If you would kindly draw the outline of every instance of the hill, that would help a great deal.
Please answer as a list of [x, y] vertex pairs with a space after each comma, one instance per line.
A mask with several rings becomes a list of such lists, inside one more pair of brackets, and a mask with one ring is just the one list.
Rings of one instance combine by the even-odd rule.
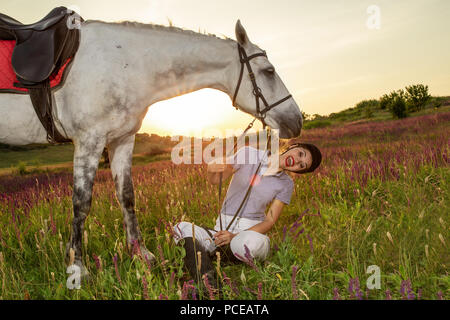
[[[339, 126], [351, 122], [381, 121], [393, 119], [392, 113], [387, 109], [382, 109], [379, 103], [379, 100], [364, 100], [352, 107], [335, 113], [332, 113], [327, 116], [322, 116], [317, 114], [313, 115], [304, 114], [304, 129], [321, 128], [331, 126]], [[412, 117], [435, 113], [446, 112], [450, 111], [450, 96], [445, 96], [441, 97], [431, 97], [421, 110], [408, 113], [408, 116]]]

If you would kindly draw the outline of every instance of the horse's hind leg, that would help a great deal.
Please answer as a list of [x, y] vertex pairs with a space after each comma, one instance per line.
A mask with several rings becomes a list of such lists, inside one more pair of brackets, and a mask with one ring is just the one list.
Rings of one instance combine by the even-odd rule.
[[69, 260], [70, 249], [74, 249], [75, 259], [74, 263], [82, 269], [82, 275], [86, 275], [87, 272], [82, 263], [82, 238], [85, 220], [90, 211], [92, 196], [92, 192], [94, 180], [98, 166], [99, 160], [105, 144], [101, 138], [91, 136], [87, 139], [78, 140], [74, 141], [75, 150], [74, 153], [74, 166], [73, 205], [73, 214], [72, 231], [66, 254], [66, 259]]
[[150, 261], [155, 259], [154, 255], [146, 249], [142, 237], [135, 212], [135, 199], [133, 187], [131, 171], [132, 163], [132, 154], [134, 146], [135, 136], [131, 135], [109, 144], [108, 147], [111, 165], [110, 163], [113, 179], [115, 184], [117, 197], [121, 206], [124, 218], [124, 222], [126, 227], [127, 245], [130, 252], [134, 250], [136, 245], [138, 245], [142, 255]]

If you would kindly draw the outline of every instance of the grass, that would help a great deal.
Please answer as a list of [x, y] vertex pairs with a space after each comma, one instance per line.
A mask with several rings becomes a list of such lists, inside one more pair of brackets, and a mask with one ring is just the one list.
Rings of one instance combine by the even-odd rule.
[[0, 168], [9, 168], [17, 165], [22, 161], [28, 166], [33, 166], [38, 167], [44, 164], [50, 165], [55, 164], [69, 162], [73, 160], [73, 144], [56, 145], [58, 146], [45, 145], [33, 144], [32, 145], [22, 146], [13, 146], [0, 145], [0, 150], [1, 154], [0, 161]]
[[[74, 148], [72, 144], [53, 145], [34, 144], [23, 146], [12, 146], [0, 144], [0, 150], [1, 154], [0, 161], [0, 175], [10, 174], [13, 173], [22, 175], [72, 170], [73, 162], [73, 156]], [[170, 159], [170, 146], [174, 144], [169, 139], [155, 135], [150, 139], [145, 133], [137, 136], [135, 147], [133, 153], [133, 165], [140, 165], [156, 161], [166, 160]], [[105, 167], [102, 158], [100, 167]]]
[[[263, 263], [256, 262], [257, 271], [248, 265], [219, 266], [226, 299], [420, 299], [448, 299], [450, 285], [448, 252], [450, 157], [449, 152], [450, 112], [401, 120], [360, 123], [306, 130], [302, 138], [319, 145], [324, 157], [321, 168], [313, 174], [296, 177], [292, 200], [269, 235], [271, 239], [271, 256]], [[114, 196], [114, 186], [109, 170], [101, 169], [97, 174], [91, 211], [86, 221], [83, 245], [86, 266], [92, 279], [79, 290], [68, 290], [64, 250], [69, 237], [72, 211], [70, 172], [1, 177], [0, 183], [0, 240], [0, 299], [191, 299], [190, 279], [183, 267], [184, 250], [172, 242], [172, 226], [179, 221], [188, 221], [212, 226], [218, 211], [217, 190], [207, 183], [205, 165], [175, 165], [169, 161], [158, 161], [133, 168], [137, 215], [146, 245], [157, 257], [157, 263], [151, 266], [136, 256], [132, 257], [125, 252], [125, 239], [120, 208]], [[370, 265], [377, 265], [381, 272], [381, 290], [367, 290], [366, 281], [370, 275], [365, 272]], [[117, 256], [117, 270], [113, 260]]]

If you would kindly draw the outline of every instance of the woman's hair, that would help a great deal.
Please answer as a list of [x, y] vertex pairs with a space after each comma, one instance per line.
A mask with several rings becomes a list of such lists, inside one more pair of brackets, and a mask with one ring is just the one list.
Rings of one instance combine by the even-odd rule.
[[290, 141], [285, 149], [282, 153], [283, 154], [293, 149], [298, 147], [306, 149], [310, 151], [312, 158], [312, 162], [311, 166], [307, 169], [303, 169], [298, 171], [290, 171], [298, 174], [302, 174], [312, 172], [321, 164], [322, 159], [322, 155], [320, 151], [315, 145], [308, 143], [297, 142], [299, 141], [297, 140], [292, 140], [294, 141]]

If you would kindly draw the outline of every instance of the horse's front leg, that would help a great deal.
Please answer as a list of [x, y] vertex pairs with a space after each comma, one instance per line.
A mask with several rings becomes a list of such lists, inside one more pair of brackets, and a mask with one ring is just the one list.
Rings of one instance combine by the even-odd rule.
[[92, 199], [92, 193], [94, 180], [98, 166], [99, 160], [105, 145], [104, 139], [99, 137], [90, 136], [86, 139], [74, 139], [74, 169], [73, 173], [74, 177], [73, 194], [73, 214], [72, 231], [66, 254], [66, 261], [70, 261], [70, 249], [74, 250], [74, 263], [80, 267], [82, 276], [87, 276], [87, 271], [82, 262], [82, 238], [85, 220], [89, 213]]
[[132, 155], [135, 139], [135, 135], [131, 135], [109, 144], [108, 148], [110, 160], [110, 165], [116, 190], [116, 194], [121, 206], [124, 218], [126, 229], [127, 245], [129, 252], [133, 252], [134, 249], [139, 249], [137, 253], [141, 253], [144, 258], [145, 258], [152, 263], [155, 259], [154, 255], [146, 249], [142, 237], [135, 212], [135, 199], [131, 172], [132, 162]]

